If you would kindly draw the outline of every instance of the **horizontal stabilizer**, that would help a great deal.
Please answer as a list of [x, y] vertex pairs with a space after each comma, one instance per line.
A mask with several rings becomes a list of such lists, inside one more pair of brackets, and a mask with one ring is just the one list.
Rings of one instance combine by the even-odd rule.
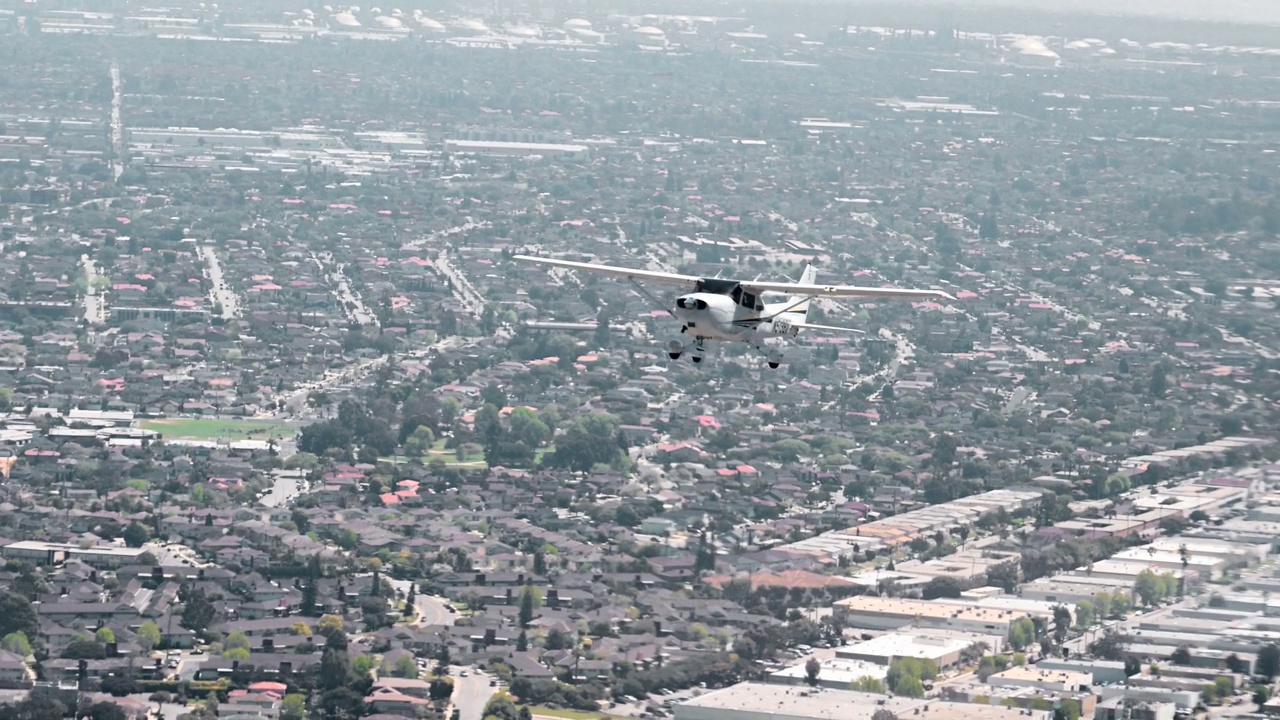
[[791, 327], [802, 330], [821, 331], [829, 331], [861, 334], [865, 334], [865, 330], [844, 327], [816, 324], [804, 322], [792, 322]]

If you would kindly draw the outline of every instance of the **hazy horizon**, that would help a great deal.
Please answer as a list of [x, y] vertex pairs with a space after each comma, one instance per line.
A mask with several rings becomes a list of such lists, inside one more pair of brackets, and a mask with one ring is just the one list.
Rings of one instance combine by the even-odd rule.
[[978, 9], [986, 7], [1006, 7], [1034, 11], [1088, 14], [1116, 17], [1136, 16], [1162, 18], [1176, 20], [1196, 20], [1219, 23], [1280, 25], [1280, 3], [1273, 0], [1219, 0], [1209, 3], [1199, 0], [1133, 0], [1119, 4], [1111, 0], [909, 0], [913, 6], [926, 5], [949, 6], [968, 9]]

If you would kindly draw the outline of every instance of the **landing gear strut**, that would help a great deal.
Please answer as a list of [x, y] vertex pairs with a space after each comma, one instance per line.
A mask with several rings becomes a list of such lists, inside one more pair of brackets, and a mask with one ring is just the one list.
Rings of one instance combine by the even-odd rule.
[[695, 339], [695, 341], [691, 358], [694, 363], [701, 363], [705, 355], [705, 348], [703, 338], [699, 337]]

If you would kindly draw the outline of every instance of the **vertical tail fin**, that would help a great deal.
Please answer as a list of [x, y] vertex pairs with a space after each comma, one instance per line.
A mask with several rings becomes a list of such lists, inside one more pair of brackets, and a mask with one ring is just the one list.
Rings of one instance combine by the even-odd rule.
[[[790, 303], [795, 305], [786, 312], [802, 320], [807, 319], [810, 305], [810, 301], [805, 296], [791, 296]], [[811, 264], [807, 264], [798, 283], [802, 285], [814, 285], [816, 282], [816, 275], [817, 271], [816, 267]]]

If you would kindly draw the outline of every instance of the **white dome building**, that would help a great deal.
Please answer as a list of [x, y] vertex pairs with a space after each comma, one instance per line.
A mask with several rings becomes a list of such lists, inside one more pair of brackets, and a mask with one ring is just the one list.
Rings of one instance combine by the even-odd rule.
[[507, 29], [507, 34], [512, 37], [524, 39], [533, 39], [539, 37], [540, 33], [539, 29], [535, 27], [524, 25], [517, 25]]
[[666, 45], [666, 37], [664, 31], [654, 26], [641, 26], [631, 30], [631, 35], [640, 45], [661, 47]]
[[457, 30], [464, 33], [474, 35], [483, 35], [489, 33], [489, 29], [483, 22], [473, 19], [462, 19], [453, 23], [453, 27]]
[[1013, 56], [1012, 60], [1018, 64], [1036, 67], [1054, 67], [1058, 65], [1061, 59], [1059, 55], [1047, 47], [1042, 40], [1032, 37], [1020, 37], [1010, 44], [1009, 49]]
[[332, 21], [343, 28], [353, 28], [360, 27], [361, 24], [351, 12], [342, 12], [333, 16]]
[[442, 33], [446, 31], [446, 27], [441, 23], [431, 18], [424, 16], [417, 16], [415, 19], [418, 26], [425, 31], [436, 33]]
[[592, 23], [582, 18], [574, 18], [566, 21], [562, 27], [565, 31], [572, 33], [576, 31], [584, 30], [588, 31], [592, 30]]
[[398, 19], [394, 17], [384, 15], [380, 15], [374, 18], [375, 24], [384, 29], [403, 29], [404, 27], [403, 23]]

